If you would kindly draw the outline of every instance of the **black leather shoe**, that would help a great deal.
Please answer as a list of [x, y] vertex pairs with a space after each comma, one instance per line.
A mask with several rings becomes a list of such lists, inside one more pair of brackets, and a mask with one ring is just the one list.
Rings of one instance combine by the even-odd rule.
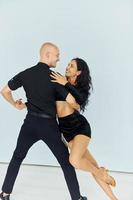
[[4, 192], [0, 193], [0, 199], [3, 200], [10, 200], [10, 195], [8, 195], [4, 197], [3, 198], [3, 193]]
[[81, 196], [80, 200], [87, 200], [87, 197], [85, 197]]

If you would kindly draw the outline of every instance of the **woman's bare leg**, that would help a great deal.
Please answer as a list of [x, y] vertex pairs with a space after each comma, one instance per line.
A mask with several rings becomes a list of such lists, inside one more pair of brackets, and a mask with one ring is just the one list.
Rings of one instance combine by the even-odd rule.
[[90, 138], [84, 135], [80, 135], [82, 134], [75, 136], [73, 140], [73, 145], [71, 147], [71, 151], [69, 159], [70, 162], [75, 168], [80, 169], [86, 171], [88, 171], [92, 173], [101, 180], [102, 180], [109, 184], [112, 184], [113, 180], [113, 178], [108, 175], [103, 169], [95, 167], [89, 160], [84, 157], [84, 155], [86, 151], [88, 145], [90, 141]]
[[[92, 175], [96, 181], [99, 185], [104, 191], [111, 200], [118, 200], [115, 195], [114, 195], [110, 186], [105, 182], [101, 180], [92, 173]], [[92, 166], [93, 164], [98, 170], [99, 168], [99, 167], [96, 161], [88, 150], [87, 148], [84, 154], [84, 157], [91, 162]], [[68, 146], [70, 150], [70, 154], [71, 154], [71, 150], [73, 143], [73, 141], [70, 141], [68, 144]]]

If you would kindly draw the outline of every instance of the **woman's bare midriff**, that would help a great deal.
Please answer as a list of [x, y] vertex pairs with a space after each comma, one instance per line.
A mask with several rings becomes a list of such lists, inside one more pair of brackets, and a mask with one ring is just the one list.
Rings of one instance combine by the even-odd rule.
[[56, 103], [57, 113], [58, 117], [64, 117], [73, 113], [74, 111], [74, 109], [65, 101], [56, 101]]

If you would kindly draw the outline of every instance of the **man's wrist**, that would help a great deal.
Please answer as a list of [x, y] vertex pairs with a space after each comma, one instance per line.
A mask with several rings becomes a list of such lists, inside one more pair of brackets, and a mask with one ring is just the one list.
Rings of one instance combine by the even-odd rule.
[[13, 102], [12, 104], [16, 109], [16, 102]]

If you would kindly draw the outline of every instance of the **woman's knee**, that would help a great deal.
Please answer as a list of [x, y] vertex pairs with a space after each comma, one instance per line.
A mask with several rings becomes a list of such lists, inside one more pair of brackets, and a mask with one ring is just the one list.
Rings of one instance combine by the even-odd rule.
[[73, 155], [70, 154], [69, 158], [69, 162], [70, 162], [72, 166], [78, 169], [79, 167], [79, 160], [80, 160], [77, 156]]

